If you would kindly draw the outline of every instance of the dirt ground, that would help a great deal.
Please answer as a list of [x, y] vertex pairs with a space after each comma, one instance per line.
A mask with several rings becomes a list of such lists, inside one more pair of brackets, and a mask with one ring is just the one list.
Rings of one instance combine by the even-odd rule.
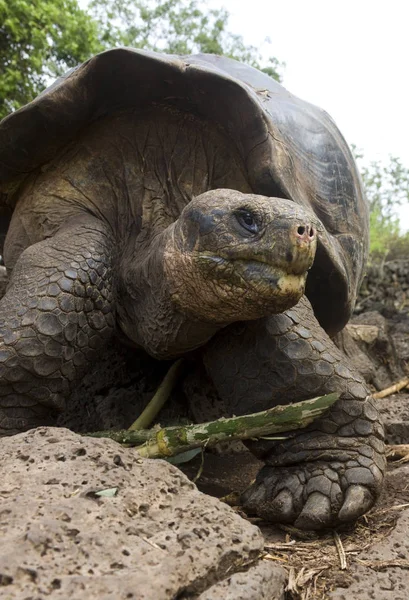
[[[378, 504], [355, 524], [346, 528], [321, 534], [306, 533], [287, 526], [277, 527], [257, 519], [248, 519], [259, 526], [265, 538], [265, 560], [284, 566], [288, 574], [286, 600], [408, 600], [409, 594], [409, 458], [407, 462], [389, 462], [385, 487]], [[262, 464], [246, 454], [218, 455], [206, 454], [203, 471], [196, 485], [203, 491], [221, 497], [233, 490], [241, 491], [256, 474]], [[409, 443], [409, 395], [398, 394], [378, 401], [379, 407], [384, 417], [388, 439], [392, 443]], [[199, 459], [182, 468], [190, 477], [194, 477], [200, 467]], [[244, 516], [240, 509], [235, 509]]]

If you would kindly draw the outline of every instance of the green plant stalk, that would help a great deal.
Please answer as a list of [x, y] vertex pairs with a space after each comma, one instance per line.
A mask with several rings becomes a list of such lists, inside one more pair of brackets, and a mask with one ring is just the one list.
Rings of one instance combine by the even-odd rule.
[[129, 428], [129, 431], [136, 431], [148, 428], [154, 420], [166, 402], [170, 395], [179, 377], [183, 364], [183, 359], [178, 359], [169, 369], [158, 389], [153, 397], [140, 415]]
[[93, 437], [106, 437], [123, 444], [136, 445], [136, 450], [140, 456], [152, 458], [164, 458], [175, 455], [188, 450], [204, 446], [211, 447], [221, 441], [246, 440], [289, 431], [305, 427], [322, 414], [339, 398], [339, 393], [332, 393], [327, 395], [288, 405], [274, 407], [262, 412], [237, 417], [225, 418], [205, 423], [161, 428], [149, 430], [132, 431], [128, 430], [95, 432], [87, 435]]

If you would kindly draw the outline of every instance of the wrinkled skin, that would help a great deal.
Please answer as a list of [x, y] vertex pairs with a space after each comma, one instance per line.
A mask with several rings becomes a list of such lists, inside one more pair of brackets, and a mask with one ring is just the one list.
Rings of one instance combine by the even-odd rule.
[[[287, 200], [252, 195], [241, 159], [220, 130], [190, 115], [157, 109], [142, 114], [131, 112], [108, 117], [89, 127], [84, 136], [23, 184], [6, 242], [5, 261], [12, 274], [7, 293], [0, 303], [0, 432], [5, 435], [52, 422], [56, 412], [62, 410], [73, 386], [116, 331], [156, 358], [172, 358], [199, 349], [205, 371], [205, 384], [216, 390], [224, 415], [245, 413], [339, 389], [342, 397], [325, 417], [303, 432], [290, 434], [285, 442], [252, 448], [267, 463], [252, 487], [243, 496], [245, 506], [263, 517], [307, 528], [321, 528], [354, 519], [367, 510], [378, 496], [384, 471], [382, 429], [365, 385], [318, 324], [303, 293], [322, 224], [305, 209]], [[201, 400], [192, 392], [193, 409]]]

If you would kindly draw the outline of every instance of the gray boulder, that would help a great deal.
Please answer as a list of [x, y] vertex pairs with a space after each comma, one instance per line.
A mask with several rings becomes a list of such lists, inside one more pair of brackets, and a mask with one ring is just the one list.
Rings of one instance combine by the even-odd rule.
[[4, 597], [16, 600], [31, 598], [80, 598], [157, 600], [186, 597], [220, 598], [220, 581], [228, 591], [223, 597], [247, 598], [232, 590], [235, 585], [241, 590], [251, 589], [250, 599], [283, 598], [283, 572], [274, 565], [258, 563], [264, 541], [259, 530], [218, 500], [201, 493], [178, 469], [163, 461], [138, 459], [133, 449], [121, 447], [112, 441], [82, 437], [64, 429], [40, 428], [2, 440], [2, 458], [0, 469], [1, 522], [0, 577]]

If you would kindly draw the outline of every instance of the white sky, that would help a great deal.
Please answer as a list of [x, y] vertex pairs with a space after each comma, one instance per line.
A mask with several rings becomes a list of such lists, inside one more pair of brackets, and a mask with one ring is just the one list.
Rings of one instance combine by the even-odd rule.
[[[224, 6], [230, 14], [228, 30], [243, 36], [245, 42], [260, 48], [265, 56], [273, 56], [286, 63], [283, 75], [283, 83], [292, 93], [325, 109], [333, 117], [347, 141], [362, 149], [366, 158], [387, 160], [389, 154], [400, 157], [404, 165], [409, 167], [409, 0], [208, 0], [208, 7], [220, 8]], [[401, 227], [409, 229], [409, 205], [401, 211]], [[268, 36], [270, 44], [263, 43]]]

